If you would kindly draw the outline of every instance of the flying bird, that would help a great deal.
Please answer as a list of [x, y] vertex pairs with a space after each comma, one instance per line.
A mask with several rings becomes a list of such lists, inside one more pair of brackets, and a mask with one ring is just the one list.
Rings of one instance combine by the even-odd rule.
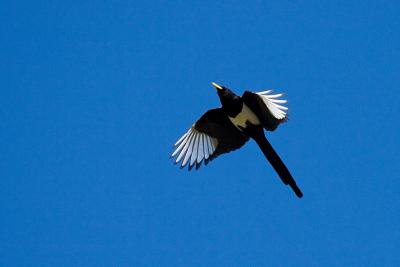
[[272, 90], [254, 93], [246, 90], [241, 97], [232, 92], [229, 88], [217, 84], [213, 82], [212, 84], [216, 89], [222, 105], [220, 108], [210, 109], [199, 118], [192, 126], [174, 145], [175, 150], [170, 157], [176, 157], [175, 162], [176, 164], [180, 163], [182, 169], [187, 165], [190, 171], [194, 166], [197, 170], [201, 165], [203, 161], [205, 166], [212, 160], [222, 154], [230, 152], [241, 147], [251, 138], [256, 142], [266, 158], [275, 170], [282, 181], [285, 185], [289, 185], [297, 196], [301, 198], [303, 194], [297, 185], [290, 172], [265, 136], [264, 129], [268, 131], [275, 131], [279, 125], [287, 120], [287, 107], [283, 106], [287, 101], [279, 98], [284, 94], [272, 94]]

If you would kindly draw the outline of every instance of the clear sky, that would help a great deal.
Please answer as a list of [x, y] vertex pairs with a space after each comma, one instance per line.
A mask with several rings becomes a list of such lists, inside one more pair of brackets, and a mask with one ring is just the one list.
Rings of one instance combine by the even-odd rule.
[[[0, 266], [349, 266], [400, 266], [400, 145], [399, 141], [400, 85], [400, 5], [397, 1], [214, 1], [2, 1], [0, 8], [0, 243]], [[290, 121], [267, 136], [291, 171], [304, 193], [304, 199], [298, 199], [289, 188], [283, 185], [253, 141], [238, 151], [222, 156], [196, 172], [181, 171], [169, 158], [173, 144], [206, 110], [220, 105], [212, 81], [225, 85], [241, 94], [245, 89], [258, 90], [274, 88], [289, 100]]]

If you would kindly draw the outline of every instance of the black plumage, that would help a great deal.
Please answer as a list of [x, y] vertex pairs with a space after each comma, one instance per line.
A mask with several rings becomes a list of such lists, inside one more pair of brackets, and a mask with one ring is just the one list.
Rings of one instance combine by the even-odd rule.
[[175, 163], [181, 163], [181, 169], [189, 164], [189, 170], [194, 167], [199, 168], [203, 161], [205, 165], [220, 155], [237, 149], [243, 146], [250, 138], [254, 139], [267, 159], [280, 177], [284, 184], [289, 185], [298, 197], [302, 197], [303, 195], [289, 171], [265, 136], [263, 128], [269, 131], [273, 131], [283, 122], [287, 121], [286, 107], [280, 105], [288, 101], [279, 99], [283, 94], [271, 94], [272, 90], [256, 93], [246, 91], [241, 97], [236, 95], [229, 89], [214, 83], [212, 84], [216, 89], [222, 105], [222, 107], [207, 111], [175, 144], [175, 150], [171, 156], [176, 158]]

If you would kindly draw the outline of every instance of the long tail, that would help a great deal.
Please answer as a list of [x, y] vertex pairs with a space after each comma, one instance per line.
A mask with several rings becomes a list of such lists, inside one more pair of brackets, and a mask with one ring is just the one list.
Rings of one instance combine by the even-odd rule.
[[262, 135], [258, 135], [254, 139], [267, 159], [275, 170], [285, 185], [289, 185], [297, 196], [297, 197], [302, 198], [303, 194], [297, 185], [294, 179], [287, 168], [278, 155], [263, 133]]

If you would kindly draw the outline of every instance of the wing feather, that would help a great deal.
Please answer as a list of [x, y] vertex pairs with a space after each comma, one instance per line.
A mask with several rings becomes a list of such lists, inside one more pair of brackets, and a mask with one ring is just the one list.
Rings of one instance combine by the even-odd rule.
[[208, 146], [207, 137], [206, 135], [202, 135], [203, 139], [204, 151], [204, 156], [206, 160], [209, 158], [209, 151]]
[[181, 166], [184, 167], [190, 158], [192, 153], [193, 145], [195, 137], [195, 133], [194, 133], [189, 145], [184, 159]]
[[248, 141], [248, 137], [238, 130], [231, 122], [222, 110], [221, 108], [218, 108], [207, 111], [175, 144], [175, 150], [171, 156], [173, 157], [177, 156], [175, 162], [177, 163], [181, 161], [181, 168], [185, 167], [188, 163], [190, 171], [195, 165], [197, 170], [203, 161], [205, 164], [222, 154], [232, 151], [241, 147]]
[[198, 146], [198, 139], [200, 134], [198, 134], [196, 133], [195, 139], [193, 145], [193, 150], [191, 156], [190, 162], [190, 166], [192, 166], [197, 158]]
[[280, 104], [286, 104], [288, 100], [278, 99], [284, 95], [282, 93], [276, 94], [271, 94], [273, 90], [268, 90], [258, 93], [254, 93], [247, 91], [243, 94], [242, 99], [251, 110], [256, 114], [260, 121], [263, 127], [267, 130], [273, 131], [277, 128], [279, 124], [287, 120], [287, 112], [288, 108]]
[[189, 135], [189, 138], [186, 140], [185, 145], [182, 150], [177, 159], [176, 158], [176, 163], [177, 163], [185, 156], [186, 152], [187, 151], [191, 140], [193, 136], [193, 135], [191, 132]]
[[171, 156], [172, 157], [176, 156], [177, 153], [180, 152], [186, 143], [186, 141], [189, 137], [191, 132], [191, 128], [184, 136], [186, 138], [182, 139], [182, 140], [180, 144], [177, 142], [175, 145], [176, 147], [178, 143], [179, 145], [176, 149]]
[[187, 131], [189, 132], [187, 132], [173, 145], [176, 146], [182, 142], [187, 136], [187, 135], [191, 133], [191, 128]]
[[201, 164], [200, 163], [203, 159], [204, 158], [203, 147], [203, 135], [199, 135], [199, 143], [198, 147], [197, 160], [197, 164]]

